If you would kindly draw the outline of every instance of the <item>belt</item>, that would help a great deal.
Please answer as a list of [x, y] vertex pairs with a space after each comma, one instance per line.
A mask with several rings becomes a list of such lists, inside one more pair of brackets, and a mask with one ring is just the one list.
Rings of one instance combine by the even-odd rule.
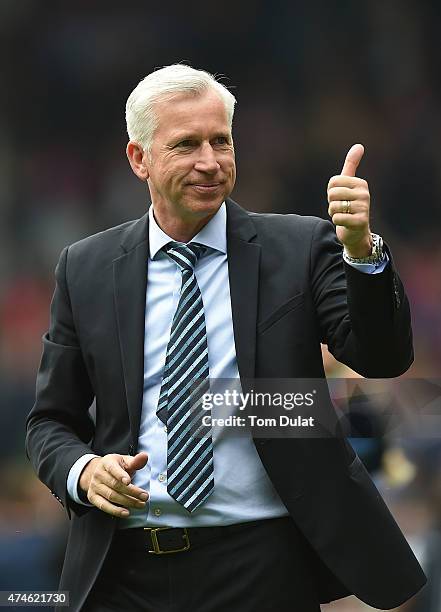
[[[152, 528], [148, 527], [144, 528], [132, 528], [118, 529], [114, 535], [116, 545], [121, 544], [139, 549], [152, 554], [158, 555], [175, 553], [188, 551], [193, 548], [220, 538], [227, 537], [249, 528], [257, 527], [275, 520], [280, 520], [280, 518], [274, 519], [267, 519], [230, 525], [227, 526], [183, 528], [166, 527]], [[286, 521], [287, 517], [280, 517]]]

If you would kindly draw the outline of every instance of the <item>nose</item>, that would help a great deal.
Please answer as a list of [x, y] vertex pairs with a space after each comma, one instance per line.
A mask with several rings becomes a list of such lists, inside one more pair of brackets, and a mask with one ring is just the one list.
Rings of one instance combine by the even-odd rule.
[[209, 173], [214, 174], [220, 169], [220, 165], [216, 158], [216, 154], [211, 144], [208, 142], [202, 144], [198, 151], [198, 155], [197, 160], [195, 164], [195, 169], [201, 172]]

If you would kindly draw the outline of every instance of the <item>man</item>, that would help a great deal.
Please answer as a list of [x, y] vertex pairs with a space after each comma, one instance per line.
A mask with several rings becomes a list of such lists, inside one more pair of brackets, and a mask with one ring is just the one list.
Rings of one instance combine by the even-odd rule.
[[[134, 90], [127, 101], [128, 158], [135, 175], [148, 184], [152, 205], [144, 217], [83, 240], [63, 250], [56, 271], [57, 284], [37, 382], [37, 399], [27, 421], [27, 451], [40, 478], [66, 508], [71, 524], [60, 589], [70, 590], [71, 610], [238, 611], [318, 611], [320, 604], [353, 593], [372, 606], [389, 609], [410, 598], [426, 582], [422, 570], [354, 451], [344, 439], [254, 439], [250, 436], [213, 438], [210, 427], [201, 426], [200, 401], [210, 379], [250, 380], [268, 378], [324, 378], [319, 341], [326, 342], [334, 355], [364, 376], [382, 377], [399, 376], [413, 361], [409, 305], [388, 249], [369, 227], [369, 191], [367, 183], [355, 175], [364, 147], [355, 144], [347, 155], [341, 174], [332, 178], [328, 186], [329, 213], [334, 225], [319, 218], [248, 213], [229, 198], [236, 175], [231, 129], [235, 98], [208, 73], [177, 64], [149, 74]], [[95, 423], [87, 410], [96, 398]]]

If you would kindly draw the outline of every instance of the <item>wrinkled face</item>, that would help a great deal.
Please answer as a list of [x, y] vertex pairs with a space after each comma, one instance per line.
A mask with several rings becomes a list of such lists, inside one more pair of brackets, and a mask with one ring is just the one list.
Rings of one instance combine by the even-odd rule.
[[142, 162], [147, 166], [149, 187], [155, 211], [170, 219], [178, 219], [182, 221], [208, 218], [215, 214], [221, 204], [233, 189], [236, 175], [233, 141], [224, 104], [216, 93], [210, 90], [198, 96], [180, 95], [170, 100], [159, 103], [156, 107], [159, 125], [154, 134], [151, 157], [145, 151]]

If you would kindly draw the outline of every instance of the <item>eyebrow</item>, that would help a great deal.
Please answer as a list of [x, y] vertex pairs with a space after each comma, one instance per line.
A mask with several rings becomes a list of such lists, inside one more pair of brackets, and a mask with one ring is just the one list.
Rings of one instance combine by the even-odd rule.
[[[182, 132], [171, 136], [168, 143], [176, 143], [184, 140], [188, 140], [199, 139], [199, 135], [194, 132]], [[231, 138], [232, 136], [230, 132], [225, 131], [220, 131], [215, 133], [212, 138], [216, 138], [220, 137]]]

